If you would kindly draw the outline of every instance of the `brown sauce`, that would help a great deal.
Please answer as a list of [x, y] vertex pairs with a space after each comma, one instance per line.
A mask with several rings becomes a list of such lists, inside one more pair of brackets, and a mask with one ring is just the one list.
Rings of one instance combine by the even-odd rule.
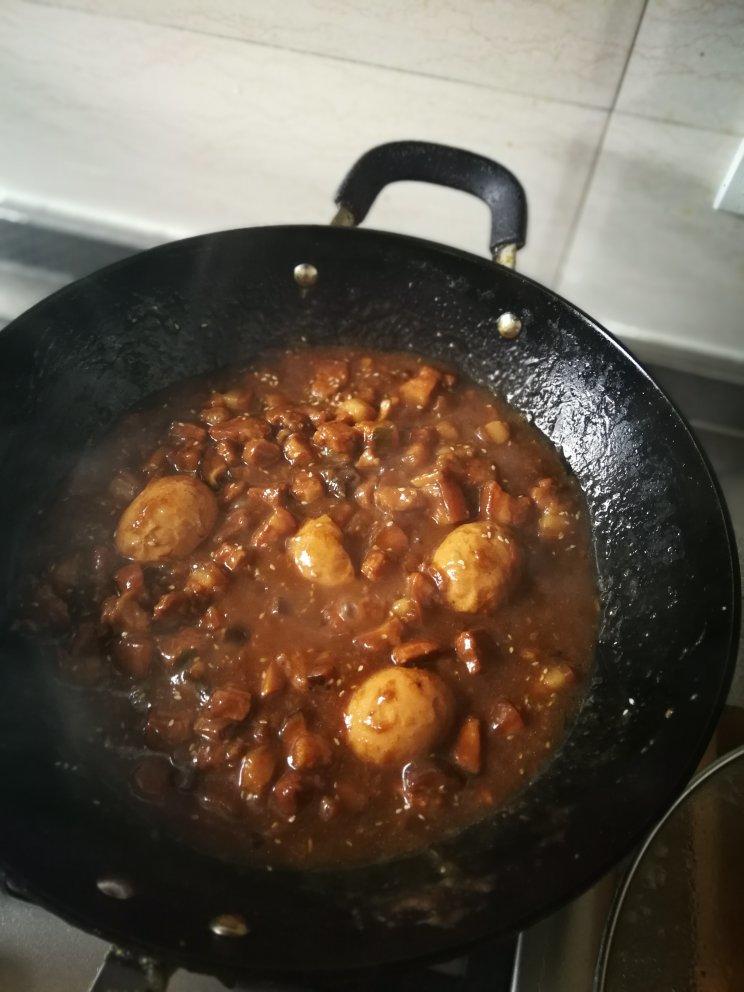
[[[503, 401], [454, 372], [414, 356], [345, 349], [305, 349], [268, 354], [248, 369], [183, 384], [123, 420], [107, 441], [82, 462], [55, 514], [56, 551], [34, 595], [34, 619], [62, 630], [64, 671], [69, 677], [132, 693], [135, 736], [175, 766], [193, 770], [187, 799], [175, 790], [170, 763], [145, 757], [135, 772], [135, 791], [192, 819], [191, 834], [216, 832], [233, 851], [302, 867], [376, 860], [431, 844], [501, 805], [538, 772], [561, 742], [592, 663], [599, 606], [586, 508], [577, 483], [546, 439]], [[110, 693], [98, 691], [94, 705], [106, 708]]]

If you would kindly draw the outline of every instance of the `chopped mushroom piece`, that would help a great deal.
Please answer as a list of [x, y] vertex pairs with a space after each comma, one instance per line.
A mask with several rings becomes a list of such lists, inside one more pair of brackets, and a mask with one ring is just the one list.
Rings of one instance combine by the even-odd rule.
[[296, 815], [300, 800], [307, 791], [307, 783], [299, 773], [290, 769], [279, 778], [272, 789], [272, 796], [275, 804], [280, 813], [287, 819]]
[[120, 595], [108, 597], [103, 604], [101, 612], [101, 621], [104, 625], [121, 634], [139, 634], [149, 631], [150, 618], [146, 610], [139, 604], [137, 594], [129, 591]]
[[250, 562], [251, 553], [247, 548], [240, 544], [225, 542], [212, 552], [212, 559], [230, 573], [234, 573], [245, 569]]
[[199, 597], [208, 597], [213, 596], [227, 588], [229, 581], [223, 571], [215, 564], [211, 562], [196, 564], [189, 574], [184, 587], [184, 593]]

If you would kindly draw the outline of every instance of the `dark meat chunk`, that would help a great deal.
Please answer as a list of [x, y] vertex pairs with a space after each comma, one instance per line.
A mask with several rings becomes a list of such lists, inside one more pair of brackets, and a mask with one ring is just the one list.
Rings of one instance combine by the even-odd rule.
[[277, 757], [273, 748], [265, 744], [261, 744], [248, 751], [243, 758], [240, 766], [238, 783], [240, 790], [250, 796], [259, 796], [266, 790], [274, 776], [277, 766]]
[[423, 490], [429, 498], [432, 515], [435, 522], [440, 525], [451, 525], [465, 521], [469, 518], [468, 506], [463, 492], [458, 482], [453, 479], [450, 474], [440, 471], [435, 474], [431, 483], [425, 486]]
[[524, 720], [519, 711], [509, 700], [499, 700], [491, 707], [488, 724], [490, 731], [508, 738], [519, 731], [524, 727]]
[[532, 504], [529, 498], [523, 496], [515, 497], [510, 495], [495, 481], [489, 481], [482, 486], [480, 492], [479, 511], [481, 517], [508, 526], [522, 526], [529, 518], [532, 511]]
[[200, 467], [200, 474], [202, 478], [210, 487], [214, 489], [218, 488], [225, 479], [228, 471], [228, 464], [220, 455], [214, 447], [209, 447], [203, 455]]
[[320, 425], [312, 437], [312, 442], [322, 455], [340, 460], [349, 460], [359, 448], [361, 436], [358, 430], [353, 426], [341, 421], [334, 421]]
[[192, 445], [200, 446], [205, 443], [207, 435], [206, 430], [200, 425], [191, 423], [179, 422], [175, 422], [170, 426], [169, 437], [174, 443], [181, 446]]
[[209, 430], [211, 437], [216, 441], [225, 441], [243, 445], [252, 440], [270, 437], [272, 432], [270, 424], [263, 418], [253, 417], [246, 414], [241, 414], [229, 420], [212, 426]]
[[212, 557], [216, 564], [220, 566], [230, 573], [234, 573], [245, 570], [250, 563], [251, 557], [251, 553], [249, 549], [238, 543], [225, 542], [212, 552]]
[[383, 512], [392, 514], [420, 509], [426, 504], [425, 496], [418, 489], [408, 486], [379, 485], [375, 491], [374, 498], [375, 506]]
[[184, 710], [153, 709], [149, 713], [146, 730], [148, 739], [152, 747], [165, 747], [183, 744], [189, 739], [192, 727], [192, 716]]
[[208, 712], [210, 716], [222, 718], [237, 722], [244, 720], [250, 710], [251, 704], [251, 696], [249, 692], [233, 686], [227, 686], [213, 691], [208, 704]]
[[471, 775], [477, 775], [481, 769], [481, 734], [480, 721], [473, 716], [468, 716], [460, 727], [452, 752], [453, 761], [464, 771]]
[[421, 607], [424, 608], [431, 606], [437, 601], [438, 595], [438, 590], [434, 581], [431, 577], [420, 572], [414, 572], [409, 574], [407, 581], [409, 596], [418, 602]]
[[285, 440], [283, 444], [283, 451], [285, 459], [292, 465], [298, 467], [308, 467], [315, 461], [316, 457], [315, 452], [308, 439], [298, 433], [291, 433]]
[[442, 382], [442, 374], [437, 370], [429, 366], [422, 366], [416, 375], [400, 386], [398, 391], [401, 399], [406, 406], [424, 410], [432, 401], [435, 393]]
[[325, 494], [325, 488], [323, 482], [319, 477], [308, 471], [301, 470], [293, 474], [290, 486], [290, 491], [292, 495], [300, 504], [305, 505], [315, 502]]
[[101, 614], [101, 622], [116, 632], [122, 634], [135, 634], [147, 632], [149, 628], [150, 618], [147, 612], [139, 603], [136, 594], [132, 592], [127, 592], [117, 596], [113, 596], [106, 599], [103, 604]]
[[327, 740], [319, 734], [307, 731], [299, 733], [292, 740], [287, 760], [290, 767], [298, 772], [317, 768], [329, 764], [332, 752], [331, 747]]
[[394, 665], [407, 665], [420, 662], [431, 658], [442, 651], [442, 647], [437, 641], [423, 639], [406, 642], [395, 646], [391, 653], [391, 659]]
[[154, 655], [154, 649], [152, 639], [147, 637], [136, 639], [130, 637], [122, 636], [113, 644], [113, 655], [118, 668], [126, 674], [139, 679], [143, 678], [148, 674]]
[[210, 647], [210, 640], [204, 631], [194, 628], [184, 627], [174, 633], [158, 637], [156, 641], [158, 649], [166, 665], [173, 665], [188, 655], [200, 655], [206, 653]]
[[388, 651], [402, 642], [404, 626], [398, 618], [390, 618], [374, 629], [354, 637], [352, 644], [357, 649], [371, 654]]
[[184, 587], [184, 591], [187, 595], [204, 598], [212, 597], [224, 591], [228, 585], [228, 580], [224, 572], [218, 565], [211, 562], [204, 562], [194, 566], [189, 574]]
[[261, 699], [272, 696], [281, 691], [284, 687], [286, 683], [286, 679], [281, 667], [277, 661], [271, 661], [263, 672], [261, 677], [260, 692]]
[[423, 810], [440, 807], [444, 805], [450, 795], [458, 789], [460, 783], [455, 774], [445, 769], [435, 761], [427, 758], [419, 758], [407, 763], [403, 768], [401, 776], [401, 791], [405, 808]]
[[392, 563], [386, 554], [377, 547], [373, 547], [365, 556], [360, 566], [360, 571], [369, 581], [376, 581], [381, 578], [388, 569]]
[[193, 607], [193, 601], [192, 597], [182, 590], [173, 590], [166, 593], [158, 599], [154, 606], [152, 616], [153, 621], [156, 622], [172, 619], [178, 616], [184, 617], [191, 612]]
[[458, 658], [465, 666], [469, 674], [474, 675], [482, 671], [490, 646], [488, 637], [483, 631], [471, 630], [464, 630], [457, 637], [455, 641], [455, 648]]
[[272, 798], [277, 809], [282, 816], [288, 819], [296, 815], [300, 801], [307, 792], [307, 782], [300, 773], [290, 769], [283, 774], [275, 784], [272, 790]]
[[248, 465], [254, 465], [260, 468], [267, 468], [271, 465], [275, 465], [282, 456], [282, 451], [278, 444], [260, 437], [250, 441], [243, 447], [243, 461]]
[[282, 542], [297, 530], [297, 522], [290, 512], [280, 507], [273, 511], [259, 526], [254, 533], [251, 543], [257, 547], [268, 547]]
[[374, 538], [374, 546], [384, 552], [387, 557], [393, 560], [397, 560], [403, 557], [409, 548], [409, 540], [405, 532], [396, 524], [392, 522], [388, 522], [375, 533]]
[[314, 374], [310, 387], [311, 395], [318, 399], [328, 399], [348, 384], [349, 380], [349, 364], [347, 360], [330, 358], [317, 361], [314, 366]]
[[120, 594], [129, 593], [136, 597], [140, 597], [145, 590], [144, 575], [141, 565], [134, 563], [129, 563], [121, 568], [115, 573], [114, 578]]

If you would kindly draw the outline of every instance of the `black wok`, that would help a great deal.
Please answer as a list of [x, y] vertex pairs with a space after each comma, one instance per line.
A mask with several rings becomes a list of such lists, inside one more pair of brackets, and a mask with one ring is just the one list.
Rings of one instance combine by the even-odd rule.
[[[1, 643], [0, 856], [12, 878], [39, 902], [77, 925], [172, 963], [228, 977], [263, 974], [321, 977], [446, 954], [477, 940], [511, 934], [585, 888], [625, 854], [677, 795], [703, 752], [728, 689], [738, 628], [738, 571], [728, 518], [714, 477], [687, 425], [655, 382], [600, 325], [557, 295], [501, 264], [414, 238], [341, 227], [291, 226], [236, 230], [192, 238], [136, 255], [56, 293], [11, 324], [0, 336], [2, 599], [6, 621]], [[185, 845], [104, 771], [110, 758], [89, 714], [87, 693], [59, 681], [48, 646], [11, 628], [22, 553], [62, 478], [88, 441], [102, 434], [127, 408], [171, 382], [249, 358], [257, 349], [300, 339], [414, 350], [447, 360], [506, 397], [562, 449], [589, 502], [602, 600], [601, 632], [587, 697], [559, 754], [511, 805], [437, 848], [395, 862], [333, 872], [268, 872], [226, 863]], [[400, 179], [419, 179], [467, 189], [489, 202], [493, 218], [491, 248], [507, 264], [524, 239], [525, 207], [522, 189], [510, 173], [478, 156], [413, 142], [380, 147], [358, 162], [339, 191], [339, 223], [360, 222], [382, 185]], [[209, 922], [226, 913], [241, 914], [251, 929], [242, 938], [216, 937]]]

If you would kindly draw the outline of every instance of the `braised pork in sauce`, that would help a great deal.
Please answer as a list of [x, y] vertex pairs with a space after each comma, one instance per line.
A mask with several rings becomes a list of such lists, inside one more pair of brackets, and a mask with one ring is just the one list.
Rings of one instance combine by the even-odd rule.
[[[178, 385], [127, 418], [84, 460], [55, 512], [54, 553], [33, 595], [32, 622], [57, 628], [64, 677], [98, 686], [90, 704], [104, 708], [112, 695], [130, 694], [132, 726], [143, 751], [133, 775], [136, 792], [166, 805], [174, 795], [199, 832], [229, 826], [230, 843], [266, 860], [301, 866], [370, 861], [431, 844], [503, 804], [550, 760], [576, 707], [594, 654], [598, 607], [587, 511], [577, 482], [545, 438], [502, 400], [450, 369], [411, 354], [304, 348], [260, 356], [250, 368]], [[185, 767], [190, 770], [187, 790], [174, 780]]]

